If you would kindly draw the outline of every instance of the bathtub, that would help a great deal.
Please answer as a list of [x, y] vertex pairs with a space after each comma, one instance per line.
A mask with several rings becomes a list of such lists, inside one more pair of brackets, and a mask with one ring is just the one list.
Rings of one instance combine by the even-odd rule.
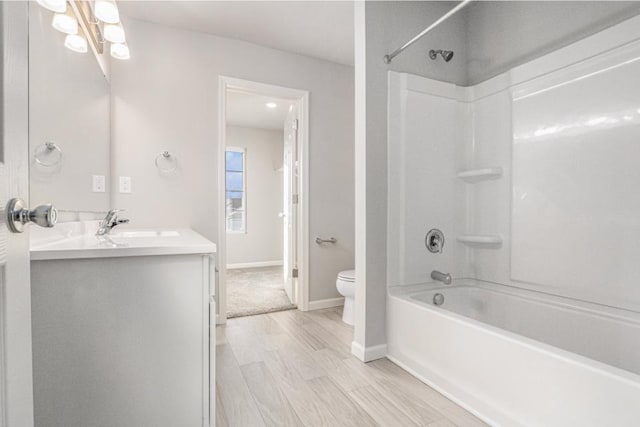
[[[387, 352], [390, 359], [493, 426], [640, 426], [640, 314], [480, 281], [463, 279], [454, 281], [453, 285], [431, 284], [390, 287], [387, 302]], [[445, 299], [441, 305], [434, 305], [436, 293], [438, 300]]]

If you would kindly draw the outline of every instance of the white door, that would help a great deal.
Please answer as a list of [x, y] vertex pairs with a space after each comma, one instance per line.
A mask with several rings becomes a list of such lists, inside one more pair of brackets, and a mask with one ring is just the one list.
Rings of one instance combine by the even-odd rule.
[[290, 109], [285, 121], [284, 134], [283, 182], [284, 186], [283, 194], [284, 230], [284, 276], [285, 290], [292, 303], [297, 304], [296, 286], [297, 276], [297, 253], [298, 201], [299, 197], [298, 188], [298, 109], [295, 103]]
[[[16, 234], [8, 232], [4, 209], [0, 222], [0, 388], [0, 426], [17, 427], [33, 426], [33, 399], [32, 376], [31, 338], [30, 273], [28, 233]], [[28, 200], [28, 25], [28, 2], [2, 1], [0, 5], [0, 51], [2, 55], [0, 94], [0, 206], [5, 207], [9, 199], [16, 197]]]

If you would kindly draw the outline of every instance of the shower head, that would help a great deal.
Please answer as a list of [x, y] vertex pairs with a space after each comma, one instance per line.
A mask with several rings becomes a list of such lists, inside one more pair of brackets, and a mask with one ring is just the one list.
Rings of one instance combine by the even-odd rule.
[[440, 54], [445, 61], [445, 62], [449, 62], [453, 57], [454, 56], [454, 52], [453, 51], [445, 50], [437, 49], [439, 50], [433, 50], [433, 49], [429, 51], [429, 55], [430, 59], [434, 60], [436, 59], [438, 54]]

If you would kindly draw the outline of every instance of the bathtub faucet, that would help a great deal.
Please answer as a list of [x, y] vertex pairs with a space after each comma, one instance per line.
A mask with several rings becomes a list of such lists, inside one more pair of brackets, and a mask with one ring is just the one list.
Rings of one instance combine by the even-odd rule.
[[439, 271], [435, 270], [431, 272], [431, 279], [442, 282], [443, 283], [448, 285], [451, 284], [452, 279], [450, 274], [448, 273], [443, 273]]

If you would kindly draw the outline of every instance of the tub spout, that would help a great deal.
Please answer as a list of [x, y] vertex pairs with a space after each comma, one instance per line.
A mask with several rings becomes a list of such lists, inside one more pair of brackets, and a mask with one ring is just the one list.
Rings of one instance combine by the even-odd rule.
[[431, 272], [431, 278], [434, 280], [439, 281], [443, 283], [448, 285], [451, 284], [452, 279], [450, 274], [448, 273], [443, 273], [439, 271], [435, 270]]

